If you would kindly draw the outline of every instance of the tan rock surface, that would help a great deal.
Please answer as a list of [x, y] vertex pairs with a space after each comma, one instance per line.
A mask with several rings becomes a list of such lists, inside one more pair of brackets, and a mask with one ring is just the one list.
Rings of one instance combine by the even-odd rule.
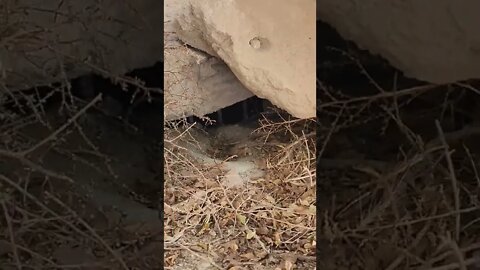
[[361, 47], [386, 58], [392, 65], [401, 70], [408, 76], [435, 83], [446, 83], [480, 77], [480, 1], [474, 0], [463, 0], [451, 1], [447, 0], [423, 1], [410, 0], [398, 1], [368, 0], [318, 0], [317, 14], [319, 18], [337, 29], [344, 38], [351, 40]]
[[170, 48], [165, 50], [165, 83], [164, 106], [165, 120], [172, 120], [192, 115], [202, 116], [251, 97], [253, 94], [244, 87], [226, 65], [219, 59], [185, 47], [184, 46]]
[[[137, 68], [147, 67], [163, 59], [163, 42], [161, 38], [163, 23], [162, 17], [158, 15], [163, 13], [163, 4], [157, 0], [128, 1], [108, 0], [103, 1], [89, 0], [80, 1], [32, 0], [21, 0], [17, 1], [5, 1], [9, 4], [4, 6], [0, 0], [2, 23], [0, 27], [0, 78], [11, 90], [20, 89], [62, 81], [65, 76], [72, 78], [86, 74], [91, 66], [101, 69], [112, 75], [120, 75]], [[8, 20], [3, 15], [8, 10], [9, 14]]]
[[188, 44], [211, 54], [219, 56], [230, 68], [240, 81], [257, 96], [268, 99], [275, 105], [284, 109], [294, 116], [301, 118], [315, 117], [316, 62], [315, 33], [316, 12], [315, 0], [264, 0], [260, 1], [252, 0], [187, 0], [178, 17], [178, 26], [177, 35]]
[[165, 71], [164, 75], [165, 83], [165, 93], [164, 97], [165, 105], [165, 120], [172, 120], [191, 115], [203, 116], [248, 98], [254, 95], [241, 84], [225, 63], [219, 59], [200, 51], [185, 46], [178, 39], [175, 26], [176, 19], [181, 9], [185, 7], [184, 1], [165, 0], [165, 63]]

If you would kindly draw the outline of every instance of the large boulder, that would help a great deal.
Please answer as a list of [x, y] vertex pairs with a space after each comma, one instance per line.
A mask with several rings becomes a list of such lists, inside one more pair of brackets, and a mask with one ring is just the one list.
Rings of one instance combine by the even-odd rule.
[[445, 0], [426, 1], [408, 0], [396, 1], [374, 0], [317, 0], [317, 14], [319, 18], [333, 27], [346, 39], [351, 40], [361, 47], [386, 58], [392, 65], [401, 70], [408, 76], [434, 83], [446, 83], [480, 77], [480, 1], [474, 0], [459, 0], [455, 1]]
[[316, 34], [315, 27], [316, 17], [315, 0], [297, 0], [293, 2], [289, 0], [186, 0], [181, 2], [185, 6], [179, 10], [177, 21], [178, 25], [177, 34], [184, 42], [209, 54], [221, 58], [230, 68], [239, 80], [252, 92], [259, 97], [267, 99], [279, 107], [284, 109], [294, 116], [301, 118], [315, 117], [316, 108], [316, 51], [315, 44]]
[[184, 45], [178, 38], [176, 31], [176, 19], [184, 6], [182, 1], [172, 0], [166, 0], [164, 17], [165, 21], [165, 50], [164, 72], [165, 88], [164, 97], [165, 107], [164, 105], [165, 120], [172, 120], [192, 115], [201, 116], [208, 114], [253, 96], [251, 92], [241, 84], [225, 63], [220, 59], [212, 56], [206, 53]]
[[199, 116], [203, 116], [253, 96], [253, 94], [241, 84], [227, 66], [219, 59], [185, 47], [186, 46], [180, 46], [176, 47], [170, 47], [165, 49], [165, 72], [164, 78], [165, 82], [164, 103], [164, 108], [165, 120], [173, 120], [193, 115]]

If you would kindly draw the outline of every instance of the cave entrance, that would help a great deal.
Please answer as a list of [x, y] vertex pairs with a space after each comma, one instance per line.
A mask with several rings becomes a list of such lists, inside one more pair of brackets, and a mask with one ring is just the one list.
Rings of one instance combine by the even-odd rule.
[[64, 114], [66, 108], [66, 117], [80, 108], [87, 105], [98, 95], [102, 93], [102, 100], [91, 107], [108, 116], [126, 121], [135, 120], [156, 115], [160, 117], [153, 125], [161, 126], [163, 111], [163, 62], [158, 62], [151, 66], [134, 70], [123, 75], [107, 77], [97, 74], [91, 73], [71, 79], [67, 82], [55, 82], [48, 85], [38, 86], [27, 89], [14, 91], [12, 95], [0, 95], [0, 109], [4, 108], [11, 113], [26, 116], [35, 114], [37, 118], [41, 117], [49, 111], [55, 108], [60, 108], [58, 112]]
[[268, 105], [268, 101], [256, 96], [254, 96], [242, 101], [241, 101], [212, 113], [205, 115], [205, 117], [201, 118], [195, 116], [191, 116], [187, 118], [187, 123], [200, 123], [203, 127], [208, 128], [218, 127], [224, 125], [245, 124], [257, 123], [261, 116], [266, 110]]

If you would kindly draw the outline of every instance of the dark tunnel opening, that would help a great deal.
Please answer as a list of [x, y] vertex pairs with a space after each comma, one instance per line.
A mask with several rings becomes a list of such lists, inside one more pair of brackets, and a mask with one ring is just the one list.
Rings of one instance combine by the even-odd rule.
[[114, 116], [126, 120], [131, 116], [138, 114], [143, 114], [154, 113], [163, 116], [163, 62], [158, 62], [151, 66], [134, 70], [123, 75], [118, 76], [106, 77], [93, 73], [74, 78], [69, 81], [70, 87], [66, 86], [65, 82], [57, 82], [24, 90], [15, 91], [13, 95], [7, 96], [6, 100], [2, 100], [2, 106], [12, 112], [21, 115], [29, 115], [37, 111], [46, 111], [61, 104], [78, 107], [86, 104], [94, 99], [97, 95], [102, 94], [102, 102], [98, 103], [96, 108], [110, 116]]
[[121, 78], [109, 78], [94, 74], [89, 74], [72, 80], [72, 86], [73, 94], [78, 97], [85, 100], [89, 100], [100, 93], [102, 93], [105, 99], [114, 101], [122, 109], [120, 113], [122, 117], [126, 117], [126, 114], [136, 108], [140, 109], [149, 104], [153, 104], [154, 106], [163, 108], [163, 62], [156, 62], [153, 66], [137, 69], [127, 73]]
[[266, 110], [268, 101], [264, 99], [260, 98], [256, 96], [252, 96], [252, 97], [221, 109], [215, 112], [208, 114], [203, 118], [192, 116], [186, 118], [186, 122], [190, 124], [199, 123], [203, 127], [207, 128], [212, 128], [224, 125], [242, 124], [247, 123], [257, 122], [261, 116]]

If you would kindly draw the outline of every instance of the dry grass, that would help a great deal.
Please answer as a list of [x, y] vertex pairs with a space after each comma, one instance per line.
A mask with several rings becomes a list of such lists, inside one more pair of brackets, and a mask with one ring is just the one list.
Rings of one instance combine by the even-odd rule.
[[[212, 266], [197, 269], [313, 269], [315, 264], [315, 202], [316, 174], [315, 164], [314, 121], [285, 119], [273, 121], [264, 118], [254, 137], [261, 145], [258, 159], [264, 163], [260, 166], [266, 173], [264, 177], [251, 180], [243, 186], [229, 189], [222, 183], [223, 173], [219, 166], [201, 164], [193, 158], [185, 147], [192, 149], [199, 142], [195, 142], [195, 133], [171, 129], [165, 133], [165, 233], [165, 262], [168, 269], [196, 269], [192, 265], [200, 265], [203, 260]], [[188, 263], [194, 258], [194, 264]]]
[[[106, 212], [90, 202], [89, 197], [78, 190], [79, 180], [73, 178], [64, 170], [57, 171], [49, 156], [65, 148], [73, 160], [64, 164], [90, 162], [68, 151], [71, 147], [68, 142], [72, 134], [86, 134], [79, 121], [84, 115], [86, 110], [92, 107], [99, 101], [98, 97], [82, 107], [78, 111], [66, 113], [61, 118], [49, 109], [43, 114], [9, 117], [3, 119], [1, 126], [5, 140], [0, 151], [0, 214], [0, 264], [2, 269], [135, 269], [151, 269], [152, 261], [148, 261], [148, 248], [154, 248], [155, 229], [159, 234], [160, 223], [148, 228], [138, 228], [131, 224], [122, 224], [118, 216], [113, 212]], [[85, 135], [83, 145], [90, 145], [90, 152], [100, 157], [104, 157], [89, 137]], [[107, 170], [108, 164], [102, 161], [89, 163], [92, 169]], [[31, 133], [24, 130], [33, 127], [39, 134], [35, 137], [28, 137]], [[44, 127], [37, 121], [28, 121], [39, 116], [48, 127]], [[139, 258], [136, 253], [145, 251], [145, 258]], [[161, 245], [157, 244], [156, 252], [161, 251]], [[152, 264], [158, 266], [160, 262]], [[43, 138], [40, 134], [46, 134]]]
[[[473, 122], [464, 125], [457, 112], [468, 109], [463, 102], [467, 99], [478, 107], [478, 90], [470, 84], [460, 84], [445, 86], [419, 84], [401, 89], [385, 89], [378, 83], [360, 66], [361, 71], [369, 82], [369, 86], [362, 88], [340, 89], [321, 83], [319, 101], [319, 160], [318, 191], [321, 196], [317, 203], [320, 217], [320, 232], [317, 243], [319, 251], [318, 260], [322, 269], [427, 269], [431, 270], [476, 269], [480, 266], [480, 218], [480, 183], [478, 172], [480, 150], [478, 146], [479, 132], [477, 110], [467, 111], [467, 116], [473, 118]], [[395, 77], [394, 86], [401, 80]]]
[[[72, 1], [61, 1], [57, 6], [49, 7], [33, 4], [29, 6], [19, 2], [9, 0], [0, 2], [0, 46], [3, 52], [0, 67], [0, 269], [158, 269], [161, 262], [150, 255], [161, 252], [161, 243], [153, 240], [159, 235], [159, 224], [150, 224], [150, 229], [124, 224], [116, 212], [98, 208], [79, 188], [78, 179], [71, 178], [70, 171], [58, 167], [83, 166], [107, 177], [113, 177], [110, 157], [104, 154], [81, 121], [88, 117], [84, 114], [97, 105], [101, 97], [97, 97], [88, 103], [82, 102], [73, 96], [69, 77], [73, 73], [89, 71], [108, 77], [126, 87], [145, 90], [144, 85], [136, 79], [111, 75], [102, 64], [103, 55], [111, 53], [112, 48], [103, 48], [98, 44], [104, 44], [106, 39], [119, 40], [124, 38], [122, 34], [111, 36], [106, 32], [101, 34], [104, 40], [100, 42], [93, 37], [100, 28], [90, 28], [95, 23], [104, 26], [114, 25], [133, 28], [119, 18], [109, 15], [100, 2], [90, 2], [83, 6], [82, 13], [71, 9]], [[82, 25], [85, 36], [90, 38], [59, 35], [57, 30]], [[13, 69], [8, 60], [33, 66], [28, 77], [21, 71]], [[45, 82], [58, 82], [46, 87], [40, 87], [24, 92], [10, 85], [21, 86], [25, 88]], [[56, 162], [51, 161], [51, 155], [63, 156]], [[74, 147], [83, 148], [83, 155], [76, 153]], [[41, 22], [31, 20], [32, 16], [45, 19]], [[69, 140], [73, 137], [81, 138], [74, 143]], [[93, 49], [88, 52], [82, 50], [87, 46]], [[92, 156], [99, 159], [92, 162]], [[52, 104], [52, 95], [56, 101]]]

